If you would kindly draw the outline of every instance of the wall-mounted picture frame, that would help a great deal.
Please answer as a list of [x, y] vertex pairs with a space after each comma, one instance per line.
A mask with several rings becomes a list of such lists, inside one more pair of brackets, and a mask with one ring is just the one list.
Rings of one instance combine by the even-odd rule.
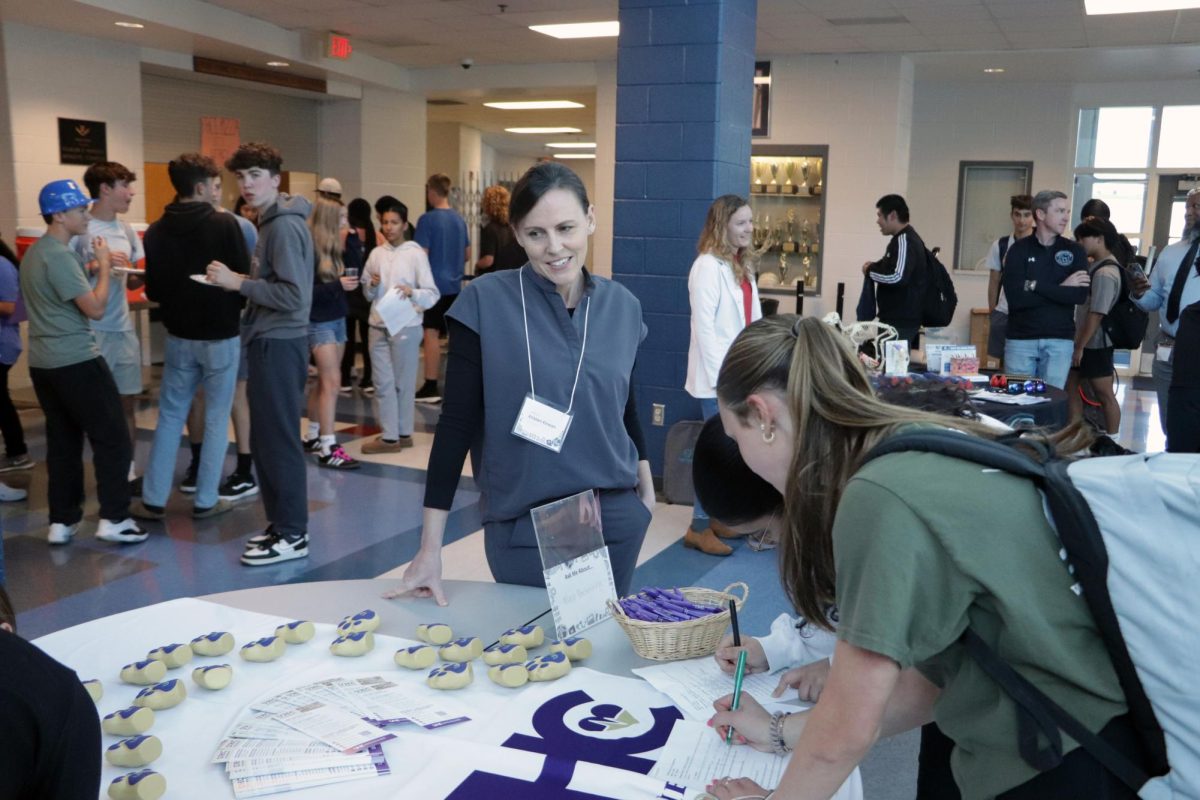
[[960, 161], [957, 202], [957, 212], [953, 269], [957, 272], [985, 272], [989, 269], [986, 262], [991, 243], [1002, 236], [1011, 234], [1010, 199], [1013, 195], [1031, 194], [1033, 161]]
[[752, 137], [769, 137], [771, 72], [771, 61], [756, 61], [755, 65], [753, 101], [752, 132]]

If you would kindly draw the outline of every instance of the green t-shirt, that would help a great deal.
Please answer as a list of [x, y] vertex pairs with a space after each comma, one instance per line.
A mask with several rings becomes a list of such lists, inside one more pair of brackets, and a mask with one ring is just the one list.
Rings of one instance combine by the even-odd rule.
[[[914, 666], [943, 689], [933, 711], [938, 725], [956, 743], [951, 764], [964, 798], [988, 798], [1024, 783], [1037, 774], [1018, 754], [1016, 706], [968, 655], [958, 639], [968, 625], [1020, 673], [1095, 732], [1126, 711], [1122, 693], [1098, 631], [1059, 554], [1061, 546], [1043, 514], [1041, 496], [1029, 481], [945, 456], [926, 453], [898, 453], [869, 462], [849, 482], [838, 508], [833, 529], [840, 639], [895, 660], [902, 668]], [[1064, 751], [1078, 746], [1063, 735]]]
[[83, 362], [98, 357], [99, 353], [89, 321], [73, 302], [76, 298], [91, 291], [81, 260], [67, 246], [46, 234], [29, 248], [20, 266], [20, 286], [28, 317], [28, 363], [31, 368], [53, 369]]

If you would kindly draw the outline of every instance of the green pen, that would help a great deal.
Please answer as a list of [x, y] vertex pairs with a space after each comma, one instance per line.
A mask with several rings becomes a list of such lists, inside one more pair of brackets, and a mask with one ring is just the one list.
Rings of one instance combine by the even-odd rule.
[[[735, 682], [731, 710], [738, 710], [740, 703], [740, 698], [745, 670], [746, 664], [746, 650], [741, 650], [739, 655], [735, 673]], [[732, 744], [734, 733], [734, 729], [731, 725], [728, 730], [726, 740], [727, 744]]]

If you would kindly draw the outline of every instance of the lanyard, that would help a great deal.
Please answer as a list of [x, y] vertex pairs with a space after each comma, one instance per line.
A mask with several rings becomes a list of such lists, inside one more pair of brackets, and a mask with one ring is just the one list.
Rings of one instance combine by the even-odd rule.
[[[519, 273], [519, 277], [522, 305], [523, 318], [527, 352], [527, 362], [529, 367], [530, 385], [530, 393], [536, 398], [536, 391], [534, 387], [531, 352], [526, 303], [523, 284], [523, 268]], [[588, 322], [590, 311], [590, 297], [588, 297], [585, 309], [583, 337], [579, 362], [577, 366], [573, 385], [567, 410], [568, 415], [573, 407], [573, 402], [586, 349]]]

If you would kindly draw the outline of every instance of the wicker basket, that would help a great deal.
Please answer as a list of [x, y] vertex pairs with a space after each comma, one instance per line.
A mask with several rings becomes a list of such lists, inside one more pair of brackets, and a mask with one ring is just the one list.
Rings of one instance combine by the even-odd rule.
[[[712, 655], [716, 650], [730, 622], [729, 601], [734, 600], [739, 612], [748, 598], [749, 588], [744, 582], [734, 582], [721, 591], [698, 587], [686, 587], [679, 589], [687, 599], [694, 603], [726, 607], [721, 612], [696, 619], [680, 622], [646, 622], [628, 617], [618, 603], [610, 600], [609, 605], [612, 615], [629, 638], [636, 653], [643, 658], [660, 661], [680, 660]], [[738, 586], [741, 590], [741, 598], [730, 592]]]

